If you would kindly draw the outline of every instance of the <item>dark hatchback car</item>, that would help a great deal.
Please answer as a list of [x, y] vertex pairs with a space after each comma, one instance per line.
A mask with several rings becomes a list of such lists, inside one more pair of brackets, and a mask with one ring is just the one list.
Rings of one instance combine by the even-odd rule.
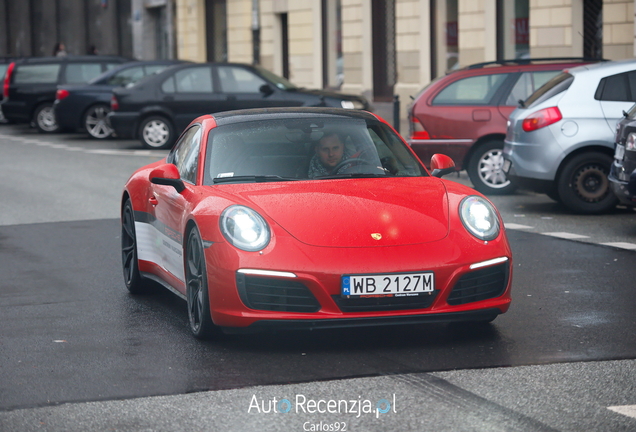
[[422, 161], [428, 161], [434, 153], [446, 154], [453, 158], [458, 168], [466, 170], [475, 189], [485, 194], [504, 194], [514, 192], [515, 186], [507, 178], [502, 169], [503, 161], [503, 149], [508, 117], [514, 109], [537, 89], [564, 69], [591, 62], [592, 60], [580, 58], [518, 59], [476, 64], [450, 73], [433, 81], [418, 94], [409, 108], [410, 134], [408, 142]]
[[85, 131], [93, 138], [102, 139], [111, 136], [112, 132], [106, 121], [106, 117], [110, 110], [110, 103], [113, 88], [132, 84], [147, 76], [157, 73], [170, 66], [184, 62], [176, 60], [157, 60], [153, 61], [129, 62], [102, 74], [85, 84], [63, 85], [58, 86], [56, 97], [53, 107], [56, 121], [62, 130]]
[[369, 104], [364, 97], [320, 90], [309, 90], [297, 87], [288, 81], [258, 66], [233, 63], [203, 63], [172, 66], [127, 88], [114, 88], [111, 103], [112, 112], [108, 115], [108, 119], [117, 136], [124, 138], [139, 138], [145, 148], [170, 148], [177, 137], [193, 119], [202, 115], [224, 111], [253, 108], [308, 106], [321, 106], [370, 110]]
[[53, 112], [53, 106], [58, 84], [82, 84], [87, 82], [106, 71], [130, 60], [121, 57], [111, 56], [91, 56], [33, 57], [17, 60], [9, 64], [4, 78], [2, 108], [3, 113], [7, 120], [14, 123], [33, 123], [40, 132], [55, 132], [59, 130]]
[[636, 103], [617, 125], [615, 140], [615, 151], [614, 160], [611, 166], [608, 178], [611, 186], [614, 193], [621, 203], [629, 206], [636, 207]]

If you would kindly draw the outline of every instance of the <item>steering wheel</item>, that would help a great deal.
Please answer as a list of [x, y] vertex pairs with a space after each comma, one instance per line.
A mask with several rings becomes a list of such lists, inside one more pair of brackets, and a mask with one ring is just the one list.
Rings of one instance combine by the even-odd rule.
[[361, 164], [371, 165], [369, 162], [359, 157], [351, 157], [353, 158], [346, 159], [342, 161], [335, 166], [332, 171], [332, 173], [337, 174], [345, 165], [350, 164], [358, 165]]

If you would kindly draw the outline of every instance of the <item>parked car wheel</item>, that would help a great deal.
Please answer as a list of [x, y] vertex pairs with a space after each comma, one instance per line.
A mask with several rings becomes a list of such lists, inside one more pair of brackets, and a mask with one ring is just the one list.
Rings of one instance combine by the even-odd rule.
[[577, 155], [567, 161], [558, 179], [558, 194], [563, 204], [574, 212], [584, 214], [597, 214], [607, 212], [618, 204], [618, 200], [611, 190], [608, 177], [612, 160], [610, 156], [597, 152], [585, 152]]
[[191, 331], [196, 338], [203, 339], [207, 339], [215, 335], [218, 329], [214, 324], [211, 317], [205, 262], [205, 257], [201, 237], [197, 228], [192, 228], [189, 233], [186, 245], [185, 258], [186, 285], [188, 314]]
[[174, 140], [174, 129], [169, 120], [161, 116], [150, 116], [142, 121], [139, 132], [142, 143], [144, 147], [152, 149], [166, 149], [172, 147]]
[[486, 194], [495, 194], [500, 195], [512, 193], [517, 188], [506, 176], [503, 170], [503, 165], [504, 161], [503, 154], [503, 149], [504, 145], [503, 141], [493, 140], [480, 145], [475, 149], [467, 165], [467, 172], [475, 189]]
[[35, 110], [34, 119], [35, 125], [39, 132], [46, 133], [51, 133], [56, 132], [60, 129], [55, 119], [52, 103], [43, 103]]
[[92, 138], [103, 139], [110, 137], [113, 131], [108, 125], [107, 120], [107, 116], [110, 111], [110, 108], [102, 104], [98, 104], [90, 107], [87, 111], [84, 118], [84, 125], [87, 132]]
[[122, 213], [121, 240], [122, 260], [122, 264], [125, 284], [130, 293], [135, 294], [143, 294], [153, 292], [151, 282], [143, 278], [140, 274], [138, 264], [136, 231], [132, 205], [129, 199], [124, 205]]

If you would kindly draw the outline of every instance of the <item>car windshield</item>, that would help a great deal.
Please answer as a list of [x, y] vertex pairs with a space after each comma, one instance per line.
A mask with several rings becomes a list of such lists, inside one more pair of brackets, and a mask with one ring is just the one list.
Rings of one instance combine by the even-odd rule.
[[534, 104], [538, 104], [568, 89], [575, 78], [569, 73], [563, 72], [554, 77], [529, 96], [524, 103], [524, 107], [529, 108]]
[[211, 130], [208, 140], [204, 183], [208, 185], [226, 183], [311, 180], [319, 181], [327, 179], [358, 178], [372, 178], [428, 176], [420, 162], [412, 154], [400, 138], [388, 127], [379, 121], [348, 118], [344, 119], [325, 116], [282, 118], [245, 122], [223, 125]]
[[255, 66], [256, 68], [262, 76], [274, 84], [278, 88], [284, 90], [294, 90], [299, 88], [286, 79], [277, 75], [266, 69], [259, 66]]

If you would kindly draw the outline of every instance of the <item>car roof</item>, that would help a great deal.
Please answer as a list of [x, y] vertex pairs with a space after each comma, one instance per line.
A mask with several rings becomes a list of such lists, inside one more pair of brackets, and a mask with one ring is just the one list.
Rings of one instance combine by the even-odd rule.
[[293, 107], [291, 108], [271, 108], [251, 109], [228, 111], [218, 113], [210, 114], [215, 120], [218, 126], [237, 123], [263, 120], [286, 119], [296, 119], [306, 117], [314, 117], [318, 116], [336, 118], [344, 118], [368, 120], [378, 120], [377, 116], [365, 111], [340, 108], [316, 107]]
[[636, 70], [636, 59], [628, 59], [626, 60], [622, 60], [578, 66], [574, 68], [568, 69], [568, 73], [575, 75], [584, 74], [601, 78], [607, 76], [632, 70]]

